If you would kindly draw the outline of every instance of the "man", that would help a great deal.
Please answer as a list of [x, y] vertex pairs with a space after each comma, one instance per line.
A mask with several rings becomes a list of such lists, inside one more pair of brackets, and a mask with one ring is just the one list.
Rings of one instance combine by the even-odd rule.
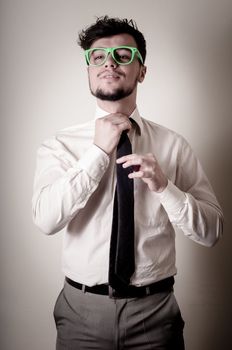
[[63, 271], [66, 277], [64, 287], [57, 300], [54, 311], [57, 330], [57, 349], [108, 349], [164, 349], [184, 349], [183, 332], [184, 322], [173, 293], [173, 277], [176, 273], [175, 260], [175, 238], [174, 227], [180, 228], [190, 239], [209, 247], [215, 244], [222, 232], [222, 212], [209, 183], [198, 161], [187, 142], [178, 134], [141, 117], [136, 105], [137, 84], [143, 82], [146, 74], [146, 41], [133, 21], [122, 20], [105, 16], [79, 34], [80, 44], [85, 51], [91, 93], [97, 100], [96, 118], [82, 125], [75, 126], [58, 132], [55, 137], [43, 143], [38, 152], [33, 201], [34, 222], [47, 234], [54, 234], [65, 227], [63, 251]]

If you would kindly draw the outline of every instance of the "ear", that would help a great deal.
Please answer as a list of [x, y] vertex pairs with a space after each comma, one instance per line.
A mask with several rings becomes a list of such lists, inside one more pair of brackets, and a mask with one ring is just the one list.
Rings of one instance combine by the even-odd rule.
[[144, 79], [146, 74], [147, 68], [146, 66], [141, 65], [140, 70], [140, 72], [138, 78], [138, 82], [142, 83]]

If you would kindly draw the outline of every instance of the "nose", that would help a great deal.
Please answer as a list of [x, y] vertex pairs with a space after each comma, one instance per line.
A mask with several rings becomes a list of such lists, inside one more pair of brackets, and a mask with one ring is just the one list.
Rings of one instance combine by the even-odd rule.
[[109, 54], [107, 58], [105, 63], [105, 67], [109, 67], [116, 68], [118, 65], [114, 59], [113, 58], [111, 54]]

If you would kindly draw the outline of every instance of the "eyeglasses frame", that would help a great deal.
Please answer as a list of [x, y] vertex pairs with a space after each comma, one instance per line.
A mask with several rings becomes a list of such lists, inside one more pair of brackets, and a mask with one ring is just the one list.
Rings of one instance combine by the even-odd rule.
[[[114, 47], [107, 48], [103, 47], [96, 47], [85, 50], [85, 57], [87, 65], [90, 66], [98, 67], [104, 65], [107, 60], [110, 53], [115, 62], [119, 65], [127, 65], [132, 63], [135, 57], [136, 52], [137, 54], [137, 55], [142, 64], [143, 64], [143, 59], [139, 51], [136, 47], [126, 46], [118, 46]], [[130, 61], [126, 63], [124, 63], [118, 62], [114, 55], [114, 51], [117, 49], [130, 49], [132, 53], [132, 56]], [[102, 63], [97, 65], [93, 64], [90, 63], [89, 54], [89, 53], [94, 51], [96, 50], [102, 50], [106, 51], [107, 54], [106, 57]]]

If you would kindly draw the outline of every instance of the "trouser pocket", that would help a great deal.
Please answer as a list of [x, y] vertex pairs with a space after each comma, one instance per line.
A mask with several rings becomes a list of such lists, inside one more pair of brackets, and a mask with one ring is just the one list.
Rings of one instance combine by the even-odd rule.
[[60, 306], [61, 300], [63, 296], [63, 292], [64, 288], [62, 288], [62, 289], [58, 295], [58, 296], [55, 303], [53, 311], [53, 314], [56, 325], [57, 324], [57, 320], [59, 315]]

